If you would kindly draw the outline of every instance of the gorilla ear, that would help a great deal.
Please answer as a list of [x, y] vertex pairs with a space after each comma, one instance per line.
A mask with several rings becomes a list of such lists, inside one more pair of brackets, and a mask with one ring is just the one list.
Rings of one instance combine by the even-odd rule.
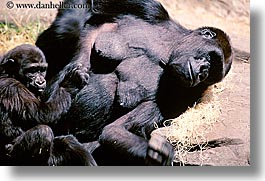
[[7, 58], [3, 60], [0, 64], [1, 65], [6, 65], [13, 64], [15, 62], [14, 59], [7, 59]]
[[212, 31], [209, 29], [202, 29], [200, 33], [204, 38], [211, 39], [215, 37], [216, 37], [216, 33]]
[[4, 74], [9, 70], [7, 69], [11, 69], [8, 67], [14, 67], [11, 65], [13, 65], [15, 61], [13, 59], [9, 59], [5, 58], [7, 59], [2, 59], [4, 60], [0, 62], [0, 74]]

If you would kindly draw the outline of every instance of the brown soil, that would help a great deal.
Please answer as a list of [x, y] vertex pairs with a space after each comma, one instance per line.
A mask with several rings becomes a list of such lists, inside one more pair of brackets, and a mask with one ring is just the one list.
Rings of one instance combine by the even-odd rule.
[[[212, 148], [202, 152], [194, 152], [188, 155], [188, 163], [197, 165], [201, 165], [201, 156], [203, 153], [203, 165], [231, 165], [235, 166], [244, 165], [249, 165], [250, 161], [249, 157], [250, 153], [250, 62], [249, 58], [250, 46], [250, 37], [249, 0], [235, 0], [227, 1], [219, 0], [215, 1], [209, 0], [160, 0], [169, 12], [172, 18], [176, 20], [188, 28], [194, 29], [203, 26], [214, 26], [224, 30], [230, 35], [233, 45], [236, 49], [236, 57], [228, 77], [225, 78], [226, 87], [222, 92], [220, 96], [221, 108], [221, 118], [214, 126], [212, 130], [207, 137], [210, 141], [221, 138], [240, 139], [242, 143], [234, 145], [227, 145], [220, 147]], [[36, 19], [48, 23], [52, 21], [56, 13], [56, 9], [44, 10], [20, 10], [16, 9], [8, 10], [5, 5], [5, 1], [0, 1], [0, 21], [16, 21], [22, 23]], [[13, 2], [39, 2], [32, 0], [17, 0]], [[50, 2], [50, 0], [43, 0], [40, 2]]]

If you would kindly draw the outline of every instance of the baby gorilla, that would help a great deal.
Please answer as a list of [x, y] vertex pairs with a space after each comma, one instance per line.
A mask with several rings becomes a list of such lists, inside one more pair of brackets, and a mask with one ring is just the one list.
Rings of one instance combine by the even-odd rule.
[[46, 86], [46, 79], [45, 81], [46, 72], [48, 65], [42, 52], [37, 48], [30, 45], [24, 44], [25, 45], [18, 46], [13, 49], [6, 54], [1, 62], [1, 76], [6, 75], [6, 76], [11, 78], [15, 78], [27, 87], [30, 91], [36, 95], [40, 95], [44, 90]]
[[[23, 44], [12, 49], [3, 56], [0, 61], [0, 134], [1, 138], [0, 143], [0, 150], [1, 164], [22, 165], [59, 165], [63, 164], [67, 165], [94, 165], [93, 159], [90, 159], [90, 155], [83, 147], [73, 136], [69, 136], [63, 139], [60, 137], [54, 137], [51, 129], [48, 125], [53, 125], [68, 110], [71, 104], [71, 94], [67, 91], [69, 88], [65, 82], [70, 80], [75, 81], [80, 74], [76, 73], [77, 69], [73, 67], [68, 68], [69, 71], [64, 74], [65, 79], [59, 78], [51, 85], [47, 87], [45, 78], [47, 65], [45, 58], [41, 50], [33, 45]], [[47, 100], [41, 99], [44, 92]], [[63, 88], [61, 85], [65, 85]], [[64, 158], [64, 160], [58, 160]]]

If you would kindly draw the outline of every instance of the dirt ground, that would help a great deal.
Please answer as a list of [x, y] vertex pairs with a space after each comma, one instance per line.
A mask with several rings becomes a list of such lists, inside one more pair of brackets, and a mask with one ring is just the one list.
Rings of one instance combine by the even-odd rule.
[[[165, 7], [169, 12], [172, 18], [179, 22], [186, 27], [193, 29], [203, 26], [215, 26], [227, 32], [231, 38], [233, 46], [236, 50], [236, 57], [229, 75], [225, 80], [226, 87], [222, 92], [220, 97], [222, 114], [219, 122], [213, 127], [212, 131], [208, 135], [208, 139], [211, 140], [222, 138], [240, 139], [243, 143], [236, 145], [228, 145], [221, 147], [214, 148], [204, 151], [204, 165], [225, 166], [243, 166], [250, 165], [250, 57], [250, 21], [249, 0], [232, 0], [228, 1], [218, 0], [215, 1], [211, 0], [160, 0]], [[27, 22], [36, 19], [48, 23], [52, 21], [56, 13], [56, 9], [36, 10], [29, 10], [7, 9], [5, 5], [6, 1], [0, 1], [0, 21], [8, 21]], [[200, 153], [193, 152], [189, 155], [188, 162], [193, 165], [198, 165], [200, 162]], [[32, 0], [15, 0], [12, 2], [39, 2]], [[50, 2], [50, 0], [42, 0], [41, 3]], [[57, 0], [52, 2], [59, 2]]]

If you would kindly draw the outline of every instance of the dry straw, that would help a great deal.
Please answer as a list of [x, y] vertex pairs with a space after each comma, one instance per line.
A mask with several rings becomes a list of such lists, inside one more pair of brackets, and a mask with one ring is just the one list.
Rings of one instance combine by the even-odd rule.
[[218, 122], [221, 114], [221, 103], [219, 97], [220, 93], [226, 88], [224, 82], [221, 82], [210, 87], [204, 94], [200, 100], [198, 100], [196, 104], [178, 117], [172, 120], [168, 120], [163, 124], [170, 125], [156, 130], [151, 134], [159, 134], [167, 138], [171, 142], [175, 149], [175, 162], [181, 165], [188, 163], [187, 154], [195, 149], [199, 148], [200, 154], [201, 165], [203, 165], [203, 151], [207, 145], [208, 141], [207, 134], [211, 133], [213, 127], [216, 122]]

